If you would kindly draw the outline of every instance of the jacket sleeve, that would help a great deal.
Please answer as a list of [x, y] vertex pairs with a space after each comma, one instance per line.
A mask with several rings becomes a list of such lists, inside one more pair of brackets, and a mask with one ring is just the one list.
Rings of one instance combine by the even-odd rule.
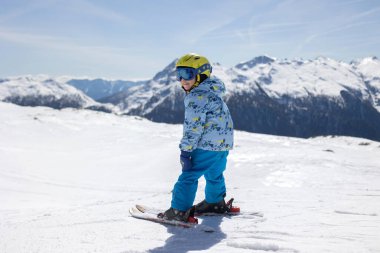
[[181, 150], [190, 152], [196, 149], [199, 141], [202, 136], [204, 130], [204, 126], [206, 121], [207, 109], [207, 97], [205, 96], [190, 93], [190, 94], [186, 96], [185, 101], [185, 117], [183, 127], [183, 136], [179, 146]]

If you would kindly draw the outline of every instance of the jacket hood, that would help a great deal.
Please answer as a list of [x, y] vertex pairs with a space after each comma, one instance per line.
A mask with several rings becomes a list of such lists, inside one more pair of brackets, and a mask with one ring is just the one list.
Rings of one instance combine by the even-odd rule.
[[222, 98], [224, 96], [225, 92], [225, 86], [223, 82], [218, 78], [213, 76], [213, 77], [208, 78], [201, 83], [197, 87], [192, 90], [196, 92], [199, 91], [203, 91], [210, 92], [210, 91], [216, 95]]

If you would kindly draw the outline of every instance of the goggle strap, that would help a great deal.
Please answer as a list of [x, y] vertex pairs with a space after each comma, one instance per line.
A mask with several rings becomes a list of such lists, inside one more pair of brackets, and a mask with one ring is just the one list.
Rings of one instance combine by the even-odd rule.
[[196, 69], [197, 73], [198, 74], [199, 74], [207, 70], [210, 70], [210, 74], [212, 72], [212, 68], [210, 64], [207, 63], [203, 65]]

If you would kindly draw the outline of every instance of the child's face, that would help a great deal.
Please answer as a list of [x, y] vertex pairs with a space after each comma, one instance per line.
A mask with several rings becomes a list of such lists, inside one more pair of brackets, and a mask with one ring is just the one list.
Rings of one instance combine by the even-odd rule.
[[180, 81], [183, 88], [187, 91], [189, 91], [195, 83], [195, 77], [194, 79], [188, 80], [181, 79], [181, 81]]

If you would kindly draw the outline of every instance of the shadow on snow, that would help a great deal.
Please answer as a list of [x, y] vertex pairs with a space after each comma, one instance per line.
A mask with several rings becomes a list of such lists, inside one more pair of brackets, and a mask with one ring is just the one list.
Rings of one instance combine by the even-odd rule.
[[216, 232], [208, 233], [195, 228], [185, 229], [172, 226], [167, 226], [168, 232], [173, 235], [167, 239], [164, 246], [159, 247], [152, 249], [148, 251], [150, 253], [169, 252], [181, 253], [185, 253], [189, 251], [197, 251], [206, 250], [212, 247], [220, 242], [226, 238], [226, 234], [221, 231], [220, 226], [222, 221], [224, 217], [220, 216], [214, 217], [206, 217], [202, 218], [202, 225], [208, 226], [213, 228]]

